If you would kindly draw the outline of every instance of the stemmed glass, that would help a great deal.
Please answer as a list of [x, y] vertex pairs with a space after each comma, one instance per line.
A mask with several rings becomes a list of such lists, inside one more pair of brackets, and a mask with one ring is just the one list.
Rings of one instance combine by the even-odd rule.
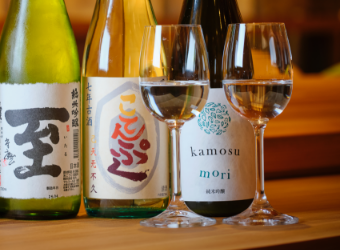
[[286, 32], [285, 25], [281, 23], [251, 23], [249, 24], [237, 24], [229, 25], [223, 58], [223, 67], [224, 87], [226, 96], [233, 109], [242, 116], [249, 120], [253, 127], [255, 136], [256, 164], [256, 193], [253, 202], [249, 208], [240, 214], [223, 220], [223, 223], [235, 225], [258, 225], [271, 226], [278, 225], [293, 224], [298, 222], [298, 218], [280, 213], [273, 208], [268, 201], [264, 189], [263, 133], [266, 126], [269, 120], [274, 118], [282, 112], [287, 105], [291, 97], [293, 84], [293, 72], [290, 47]]
[[173, 25], [169, 26], [151, 26], [145, 27], [141, 51], [140, 62], [140, 90], [145, 106], [152, 115], [159, 120], [166, 123], [170, 129], [171, 135], [172, 154], [171, 165], [172, 199], [167, 209], [162, 213], [155, 217], [141, 221], [141, 226], [169, 228], [209, 226], [215, 224], [216, 220], [198, 215], [189, 209], [181, 198], [180, 165], [180, 136], [181, 128], [185, 122], [190, 120], [197, 116], [206, 104], [209, 90], [209, 68], [206, 48], [202, 33], [201, 26], [197, 25]]

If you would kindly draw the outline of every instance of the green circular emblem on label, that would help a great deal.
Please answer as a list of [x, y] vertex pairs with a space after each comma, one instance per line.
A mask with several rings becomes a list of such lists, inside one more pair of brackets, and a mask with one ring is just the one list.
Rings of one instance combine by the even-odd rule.
[[199, 115], [198, 120], [198, 124], [201, 130], [203, 130], [208, 134], [213, 134], [220, 135], [226, 132], [227, 127], [228, 127], [231, 120], [226, 105], [221, 105], [221, 103], [208, 102], [206, 105]]

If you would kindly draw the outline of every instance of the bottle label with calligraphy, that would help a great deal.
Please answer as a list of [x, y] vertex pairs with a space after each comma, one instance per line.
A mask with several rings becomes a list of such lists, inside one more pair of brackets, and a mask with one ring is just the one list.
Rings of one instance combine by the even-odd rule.
[[138, 78], [116, 78], [91, 77], [83, 79], [83, 113], [84, 135], [84, 192], [86, 197], [98, 199], [151, 199], [168, 197], [169, 165], [168, 151], [169, 145], [168, 130], [166, 125], [152, 117], [145, 107], [140, 94]]
[[185, 201], [209, 202], [214, 201], [230, 201], [252, 199], [255, 194], [255, 145], [253, 129], [249, 122], [234, 111], [229, 104], [222, 88], [211, 88], [206, 105], [197, 118], [186, 123], [183, 127], [181, 135], [182, 187], [182, 196]]
[[33, 84], [0, 84], [1, 102], [1, 118], [3, 133], [1, 141], [1, 156], [0, 197], [20, 199], [43, 198], [51, 199], [76, 195], [80, 195], [80, 171], [81, 171], [79, 150], [80, 138], [80, 82], [61, 84], [56, 83], [52, 84], [39, 83]]

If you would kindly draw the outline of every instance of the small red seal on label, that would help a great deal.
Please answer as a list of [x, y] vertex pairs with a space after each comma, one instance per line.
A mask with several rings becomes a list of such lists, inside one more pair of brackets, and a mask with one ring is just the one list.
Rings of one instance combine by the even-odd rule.
[[67, 128], [67, 132], [71, 131], [70, 130], [70, 128], [68, 124], [66, 127]]

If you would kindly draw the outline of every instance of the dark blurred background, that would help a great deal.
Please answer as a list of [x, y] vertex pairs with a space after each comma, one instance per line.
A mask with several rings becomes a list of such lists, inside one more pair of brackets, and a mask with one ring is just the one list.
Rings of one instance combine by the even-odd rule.
[[[289, 37], [291, 43], [293, 58], [296, 66], [306, 73], [310, 73], [325, 72], [331, 74], [340, 73], [334, 66], [340, 62], [340, 0], [252, 0], [238, 0], [242, 15], [245, 22], [282, 22], [286, 23]], [[96, 0], [65, 0], [73, 27], [77, 38], [80, 54], [81, 55], [83, 50], [87, 29], [91, 20], [93, 10]], [[159, 24], [177, 24], [183, 0], [152, 0], [153, 5]], [[10, 0], [0, 0], [0, 30], [6, 16]]]
[[[270, 122], [265, 132], [265, 164], [266, 178], [279, 178], [340, 173], [340, 0], [238, 0], [244, 22], [282, 22], [286, 24], [291, 45], [294, 65], [294, 89], [292, 99], [286, 109], [281, 115]], [[96, 0], [65, 0], [78, 45], [80, 61], [82, 59], [85, 40]], [[183, 0], [151, 0], [159, 24], [177, 24]], [[0, 31], [6, 17], [10, 0], [0, 0]]]

